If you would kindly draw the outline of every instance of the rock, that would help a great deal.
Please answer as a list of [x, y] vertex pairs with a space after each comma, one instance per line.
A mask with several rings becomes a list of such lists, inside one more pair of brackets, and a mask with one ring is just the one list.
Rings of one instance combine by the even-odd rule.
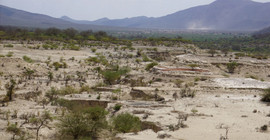
[[132, 89], [130, 93], [130, 94], [133, 100], [134, 99], [148, 100], [163, 101], [165, 100], [166, 99], [156, 94], [154, 95], [150, 94], [146, 94], [144, 91], [135, 89]]
[[163, 139], [166, 138], [170, 138], [172, 136], [163, 131], [159, 131], [158, 134], [157, 138]]
[[162, 130], [162, 128], [160, 126], [153, 122], [146, 121], [142, 121], [142, 130], [145, 130], [150, 129], [154, 131], [156, 133]]
[[147, 119], [149, 115], [148, 114], [144, 114], [142, 118], [145, 119]]

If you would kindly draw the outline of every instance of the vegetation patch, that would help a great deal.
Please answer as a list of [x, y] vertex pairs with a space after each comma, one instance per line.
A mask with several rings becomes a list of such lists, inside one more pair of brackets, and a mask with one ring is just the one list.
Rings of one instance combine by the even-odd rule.
[[264, 94], [262, 96], [261, 101], [266, 102], [270, 102], [270, 88], [264, 90]]
[[29, 63], [33, 63], [34, 62], [31, 58], [27, 56], [23, 56], [23, 60]]
[[141, 122], [139, 118], [135, 116], [128, 113], [123, 113], [118, 115], [112, 119], [114, 129], [120, 132], [125, 133], [133, 132], [137, 132], [141, 130]]

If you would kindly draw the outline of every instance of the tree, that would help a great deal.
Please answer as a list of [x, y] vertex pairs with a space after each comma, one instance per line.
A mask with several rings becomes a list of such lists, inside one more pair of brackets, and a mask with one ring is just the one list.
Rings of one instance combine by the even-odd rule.
[[72, 80], [72, 76], [70, 75], [66, 75], [68, 76], [65, 76], [64, 80], [65, 78], [65, 86], [67, 86], [69, 81]]
[[175, 102], [179, 97], [177, 93], [176, 92], [173, 94], [173, 98], [175, 99]]
[[89, 108], [84, 109], [77, 111], [71, 112], [67, 115], [66, 115], [62, 118], [60, 118], [60, 122], [57, 126], [61, 134], [66, 135], [68, 135], [72, 136], [75, 140], [81, 138], [79, 137], [87, 136], [85, 137], [89, 136], [94, 139], [95, 137], [96, 139], [97, 133], [98, 131], [103, 128], [106, 128], [107, 125], [106, 116], [108, 114], [106, 110], [100, 107], [91, 107]]
[[38, 37], [42, 35], [44, 31], [42, 29], [38, 28], [36, 30], [35, 28], [34, 34], [37, 38]]
[[45, 98], [44, 98], [39, 102], [42, 104], [44, 110], [45, 109], [45, 105], [46, 105], [50, 102]]
[[56, 36], [61, 33], [61, 30], [56, 28], [48, 28], [45, 32], [46, 35], [51, 36]]
[[89, 130], [89, 128], [88, 124], [91, 124], [92, 122], [91, 120], [87, 120], [87, 117], [86, 119], [85, 115], [75, 113], [71, 113], [67, 115], [60, 119], [60, 123], [58, 127], [60, 129], [60, 133], [70, 135], [76, 140], [77, 139], [81, 136], [86, 134]]
[[234, 61], [233, 62], [227, 63], [227, 68], [229, 73], [234, 73], [235, 68], [238, 66], [238, 63]]
[[93, 31], [91, 30], [86, 30], [88, 31], [84, 31], [80, 32], [80, 34], [84, 39], [88, 39], [89, 36], [93, 34]]
[[22, 134], [22, 130], [15, 124], [12, 124], [8, 126], [6, 130], [7, 132], [12, 133], [12, 137], [11, 140], [15, 140], [15, 137], [21, 135]]
[[106, 70], [101, 72], [102, 76], [103, 75], [105, 82], [111, 85], [115, 83], [116, 81], [120, 79], [122, 75], [124, 75], [130, 71], [129, 68], [125, 68], [125, 67], [123, 68], [119, 68], [112, 70]]
[[229, 48], [226, 47], [221, 50], [224, 54], [224, 56], [227, 56], [229, 51]]
[[48, 77], [49, 81], [52, 81], [54, 76], [53, 77], [53, 73], [51, 72], [52, 71], [48, 72]]
[[114, 129], [120, 132], [126, 133], [131, 132], [137, 132], [141, 130], [141, 122], [139, 118], [128, 113], [124, 113], [120, 114], [118, 116], [114, 117], [112, 121]]
[[7, 96], [9, 101], [12, 101], [12, 97], [14, 93], [14, 88], [15, 90], [16, 83], [14, 79], [11, 79], [10, 82], [5, 85], [6, 90], [7, 88], [7, 92], [6, 96]]
[[52, 128], [47, 125], [50, 123], [48, 122], [53, 121], [53, 119], [51, 115], [48, 111], [44, 111], [42, 115], [37, 117], [35, 116], [33, 116], [30, 120], [30, 124], [35, 126], [36, 132], [36, 140], [40, 139], [39, 138], [39, 132], [42, 127], [46, 127], [50, 129]]
[[49, 82], [48, 80], [47, 86], [50, 84], [53, 79], [53, 77], [54, 77], [52, 72], [50, 71], [49, 70], [47, 77], [48, 75]]
[[35, 71], [30, 69], [31, 68], [29, 68], [25, 69], [25, 71], [23, 73], [24, 76], [29, 80], [30, 80]]
[[212, 48], [207, 52], [212, 55], [211, 56], [211, 57], [215, 57], [213, 56], [217, 53], [215, 49], [213, 48]]
[[64, 32], [66, 35], [67, 36], [72, 39], [73, 38], [74, 38], [77, 33], [77, 32], [78, 31], [73, 28], [67, 28], [69, 29], [65, 29]]
[[58, 97], [56, 96], [61, 93], [58, 92], [60, 91], [55, 88], [56, 87], [51, 87], [51, 89], [50, 90], [46, 92], [45, 96], [50, 99], [49, 100], [49, 101], [53, 101]]

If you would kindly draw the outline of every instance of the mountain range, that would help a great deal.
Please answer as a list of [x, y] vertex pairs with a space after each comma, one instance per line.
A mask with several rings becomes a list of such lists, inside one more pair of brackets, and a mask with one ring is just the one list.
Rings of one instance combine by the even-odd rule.
[[31, 13], [10, 8], [4, 6], [0, 6], [0, 25], [27, 26], [48, 27], [52, 26], [57, 27], [63, 27], [61, 28], [71, 27], [83, 29], [86, 28], [114, 28], [118, 27], [118, 29], [123, 28], [163, 29], [188, 30], [188, 29], [197, 30], [215, 30], [238, 31], [249, 31], [262, 29], [270, 26], [270, 2], [266, 3], [255, 2], [250, 0], [218, 0], [208, 5], [204, 5], [191, 8], [184, 10], [168, 15], [160, 17], [155, 18], [142, 16], [140, 17], [117, 19], [112, 20], [107, 18], [103, 18], [95, 21], [79, 20], [75, 20], [70, 18], [66, 16], [59, 18], [54, 18], [44, 15]]
[[71, 22], [58, 18], [56, 18], [49, 16], [41, 14], [32, 13], [12, 8], [6, 6], [0, 5], [0, 25], [5, 26], [14, 26], [30, 28], [46, 28], [55, 27], [61, 29], [70, 28], [74, 28], [80, 30], [89, 30], [87, 29], [96, 30], [107, 30], [105, 31], [114, 30], [120, 30], [125, 28], [123, 28], [106, 26], [95, 25], [85, 24], [79, 24]]

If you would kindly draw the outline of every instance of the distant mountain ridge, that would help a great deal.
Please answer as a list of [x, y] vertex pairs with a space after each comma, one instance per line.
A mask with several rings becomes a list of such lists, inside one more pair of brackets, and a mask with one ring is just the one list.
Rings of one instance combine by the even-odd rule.
[[258, 38], [267, 38], [267, 36], [270, 40], [270, 27], [268, 27], [263, 29], [259, 31], [258, 31], [253, 34], [253, 37]]
[[198, 29], [221, 30], [258, 30], [270, 26], [270, 3], [262, 3], [256, 2], [249, 0], [216, 0], [216, 1], [208, 5], [199, 6], [180, 11], [172, 14], [161, 17], [155, 18], [140, 17], [130, 18], [111, 20], [102, 20], [92, 21], [91, 24], [100, 25], [110, 26], [127, 27], [146, 28], [169, 29]]
[[255, 2], [250, 0], [218, 0], [208, 5], [204, 5], [191, 8], [185, 10], [179, 11], [175, 13], [160, 17], [156, 18], [151, 18], [143, 16], [130, 18], [118, 19], [111, 20], [107, 18], [103, 18], [95, 21], [79, 20], [75, 20], [70, 18], [66, 16], [59, 18], [55, 18], [44, 15], [31, 13], [3, 6], [0, 5], [0, 25], [24, 26], [43, 27], [57, 27], [64, 28], [71, 27], [79, 29], [85, 29], [96, 28], [105, 30], [115, 28], [121, 29], [122, 28], [128, 29], [129, 28], [156, 29], [168, 29], [185, 30], [189, 29], [198, 30], [213, 30], [236, 31], [246, 31], [259, 30], [270, 26], [270, 2], [266, 3]]
[[[7, 6], [0, 5], [0, 25], [5, 26], [16, 26], [20, 27], [39, 28], [46, 28], [55, 27], [61, 29], [70, 28], [74, 28], [78, 30], [122, 30], [123, 28], [116, 27], [112, 27], [96, 25], [77, 23], [70, 22], [73, 20], [67, 18], [69, 17], [65, 17], [65, 19], [56, 18], [41, 14], [32, 13], [21, 10], [16, 9], [7, 7]], [[66, 21], [69, 20], [71, 21]]]

